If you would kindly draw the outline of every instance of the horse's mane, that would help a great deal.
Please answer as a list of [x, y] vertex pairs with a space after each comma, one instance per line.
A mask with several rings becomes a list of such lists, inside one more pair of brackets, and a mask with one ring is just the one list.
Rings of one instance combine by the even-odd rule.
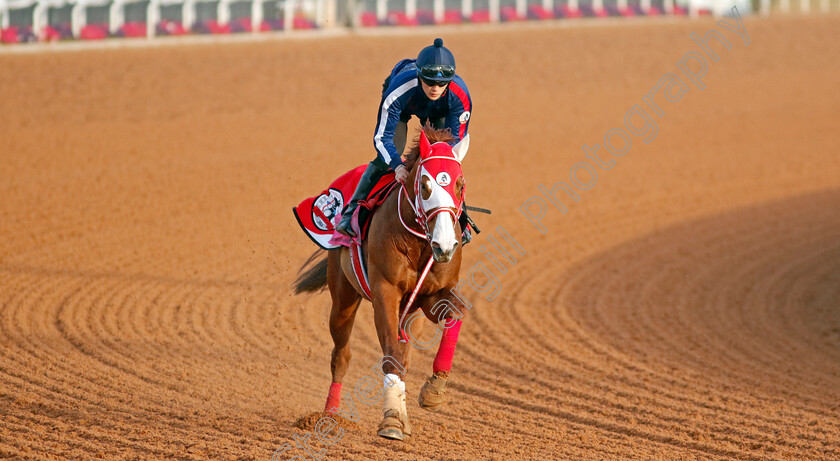
[[[427, 121], [426, 125], [422, 129], [425, 133], [427, 138], [431, 144], [438, 142], [449, 142], [454, 139], [449, 128], [441, 129], [434, 129]], [[418, 133], [413, 140], [414, 144], [409, 153], [405, 157], [404, 164], [408, 171], [412, 170], [420, 156], [419, 148], [420, 130], [418, 130]]]

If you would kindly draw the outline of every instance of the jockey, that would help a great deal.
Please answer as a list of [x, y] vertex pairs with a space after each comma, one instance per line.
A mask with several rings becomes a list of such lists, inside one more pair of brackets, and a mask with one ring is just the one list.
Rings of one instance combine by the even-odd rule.
[[[397, 64], [384, 82], [377, 123], [373, 140], [378, 155], [367, 167], [355, 192], [343, 211], [341, 220], [335, 231], [351, 237], [356, 236], [351, 228], [351, 217], [360, 200], [364, 200], [378, 181], [388, 170], [393, 169], [397, 180], [404, 182], [409, 173], [403, 164], [401, 156], [405, 148], [407, 132], [407, 123], [414, 114], [424, 126], [428, 122], [436, 129], [449, 128], [454, 138], [450, 143], [454, 145], [464, 137], [468, 129], [472, 106], [471, 100], [465, 83], [455, 72], [455, 60], [453, 54], [444, 46], [442, 38], [436, 38], [433, 44], [421, 50], [416, 60], [404, 59]], [[459, 220], [463, 229], [462, 244], [468, 243], [471, 239], [469, 226], [472, 222], [463, 209]]]

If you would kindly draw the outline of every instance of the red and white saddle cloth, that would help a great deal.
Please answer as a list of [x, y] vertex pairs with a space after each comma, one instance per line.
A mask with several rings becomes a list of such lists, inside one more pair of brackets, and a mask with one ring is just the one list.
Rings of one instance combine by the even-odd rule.
[[383, 176], [374, 187], [367, 200], [360, 202], [352, 219], [352, 228], [358, 237], [351, 238], [334, 231], [340, 219], [344, 206], [354, 193], [367, 165], [362, 165], [342, 175], [332, 182], [328, 188], [316, 196], [305, 199], [297, 206], [293, 208], [293, 212], [302, 230], [320, 247], [328, 250], [344, 246], [349, 248], [355, 274], [365, 296], [370, 300], [370, 291], [365, 262], [361, 244], [366, 236], [369, 223], [375, 209], [384, 202], [391, 190], [397, 185], [392, 172]]

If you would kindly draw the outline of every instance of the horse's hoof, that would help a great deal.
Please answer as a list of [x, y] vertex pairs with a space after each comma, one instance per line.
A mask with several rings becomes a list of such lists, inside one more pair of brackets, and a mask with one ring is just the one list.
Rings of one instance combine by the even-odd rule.
[[406, 421], [401, 421], [399, 414], [395, 411], [388, 411], [379, 426], [377, 434], [382, 437], [402, 441], [407, 439], [411, 433], [411, 425]]
[[378, 435], [384, 438], [402, 441], [406, 439], [406, 435], [398, 429], [394, 428], [385, 428], [387, 429], [382, 429], [378, 431]]
[[431, 411], [435, 411], [442, 405], [448, 401], [447, 392], [445, 386], [448, 378], [443, 378], [433, 375], [426, 380], [419, 393], [418, 402], [421, 408]]
[[404, 440], [410, 436], [404, 432], [402, 424], [398, 418], [385, 418], [379, 425], [379, 430], [378, 435], [387, 439], [398, 440]]

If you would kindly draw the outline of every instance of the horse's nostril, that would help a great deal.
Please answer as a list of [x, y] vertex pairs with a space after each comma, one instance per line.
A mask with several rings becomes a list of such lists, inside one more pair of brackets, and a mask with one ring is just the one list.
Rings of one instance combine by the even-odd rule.
[[440, 245], [436, 242], [432, 242], [431, 245], [433, 249], [441, 250], [439, 249], [441, 249]]

